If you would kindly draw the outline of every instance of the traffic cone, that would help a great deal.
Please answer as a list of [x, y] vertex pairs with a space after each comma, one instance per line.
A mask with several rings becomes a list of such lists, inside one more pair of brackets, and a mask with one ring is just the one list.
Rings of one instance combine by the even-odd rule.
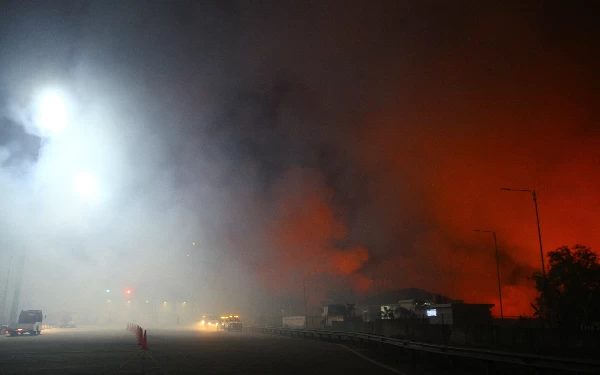
[[146, 350], [148, 349], [147, 342], [147, 333], [145, 329], [143, 332], [142, 349]]

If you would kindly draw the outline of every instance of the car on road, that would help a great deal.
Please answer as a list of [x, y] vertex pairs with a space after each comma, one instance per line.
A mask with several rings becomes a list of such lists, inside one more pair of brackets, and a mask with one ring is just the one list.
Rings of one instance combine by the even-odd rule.
[[72, 315], [71, 314], [67, 312], [63, 312], [58, 325], [59, 328], [76, 328], [76, 323]]
[[220, 320], [216, 315], [212, 314], [207, 314], [202, 316], [201, 325], [205, 328], [213, 328], [218, 329], [219, 323], [220, 325]]
[[33, 336], [41, 333], [42, 329], [42, 323], [43, 317], [42, 310], [22, 310], [19, 316], [17, 323], [12, 323], [8, 325], [7, 329], [7, 333], [11, 336], [24, 335], [22, 334], [28, 333]]
[[243, 327], [243, 325], [242, 321], [238, 315], [233, 315], [225, 318], [223, 325], [223, 330], [232, 331], [236, 330], [237, 331], [242, 331]]

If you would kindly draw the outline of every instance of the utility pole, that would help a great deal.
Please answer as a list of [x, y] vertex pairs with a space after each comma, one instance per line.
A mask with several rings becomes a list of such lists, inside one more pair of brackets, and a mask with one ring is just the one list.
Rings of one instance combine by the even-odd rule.
[[17, 276], [11, 309], [9, 323], [16, 323], [20, 300], [20, 294], [22, 285], [23, 277], [25, 262], [25, 255], [23, 254], [20, 258], [17, 267]]
[[449, 255], [450, 271], [451, 291], [453, 295], [451, 298], [453, 300], [457, 299], [456, 298], [454, 278], [453, 264], [452, 259], [452, 252], [450, 249]]
[[538, 209], [536, 190], [522, 189], [501, 188], [501, 190], [508, 191], [526, 192], [531, 193], [535, 207], [537, 226], [538, 235], [540, 252], [541, 260], [542, 271], [542, 275], [544, 280], [545, 285], [546, 276], [544, 260], [544, 255], [543, 250], [541, 233], [539, 216]]
[[496, 233], [495, 231], [485, 230], [474, 229], [475, 232], [491, 233], [493, 236], [494, 240], [495, 252], [495, 256], [497, 272], [497, 281], [498, 285], [499, 301], [500, 305], [501, 319], [503, 319], [503, 306], [501, 289], [501, 285], [499, 267], [499, 259], [497, 243]]
[[7, 274], [7, 278], [3, 297], [2, 308], [0, 316], [0, 322], [4, 323], [5, 315], [4, 317], [6, 303], [7, 293], [10, 277], [12, 262], [13, 257], [11, 256], [9, 261], [9, 265]]
[[306, 287], [306, 276], [304, 276], [303, 285], [304, 304], [304, 311], [305, 317], [304, 328], [307, 328], [307, 306]]
[[537, 224], [538, 235], [540, 250], [542, 269], [542, 274], [545, 281], [546, 278], [545, 268], [544, 261], [544, 255], [543, 250], [541, 233], [539, 216], [536, 192], [535, 190], [532, 190], [532, 194], [535, 207]]
[[496, 233], [492, 232], [494, 238], [495, 252], [495, 256], [497, 272], [497, 277], [499, 296], [500, 303], [501, 319], [503, 319], [503, 306], [501, 289], [501, 285], [499, 267], [499, 255], [497, 243]]

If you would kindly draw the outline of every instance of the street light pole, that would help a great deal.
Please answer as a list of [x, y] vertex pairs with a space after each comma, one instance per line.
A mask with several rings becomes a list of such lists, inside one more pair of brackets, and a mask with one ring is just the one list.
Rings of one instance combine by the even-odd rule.
[[533, 190], [532, 193], [534, 204], [535, 206], [536, 216], [538, 235], [539, 242], [540, 248], [540, 252], [542, 268], [542, 274], [545, 280], [546, 277], [543, 250], [541, 233], [539, 217], [537, 199], [535, 190]]
[[495, 256], [497, 272], [497, 281], [498, 285], [499, 301], [500, 305], [501, 319], [503, 319], [503, 306], [501, 288], [501, 284], [499, 268], [499, 254], [498, 250], [496, 233], [495, 231], [483, 230], [474, 229], [475, 232], [477, 232], [492, 233], [494, 240], [495, 252]]
[[453, 266], [452, 257], [452, 252], [450, 249], [449, 255], [450, 275], [451, 286], [452, 296], [453, 294], [452, 299], [456, 299], [455, 289], [454, 276]]
[[492, 232], [494, 238], [495, 254], [495, 258], [496, 262], [498, 287], [499, 297], [500, 301], [501, 319], [503, 319], [503, 306], [501, 289], [501, 285], [499, 267], [499, 255], [497, 243], [496, 232]]
[[507, 191], [528, 192], [532, 194], [533, 200], [535, 207], [537, 226], [538, 235], [540, 251], [542, 270], [542, 275], [545, 281], [546, 277], [544, 259], [544, 255], [543, 250], [541, 233], [539, 216], [538, 209], [537, 198], [535, 188], [534, 190], [524, 189], [519, 189], [501, 188], [501, 190]]
[[7, 292], [10, 278], [10, 274], [12, 263], [12, 259], [13, 257], [11, 255], [9, 262], [8, 272], [7, 277], [6, 284], [3, 297], [2, 308], [0, 315], [0, 323], [4, 323], [4, 317], [6, 302]]
[[307, 328], [307, 306], [306, 287], [306, 276], [304, 276], [303, 284], [303, 288], [304, 306], [304, 311], [305, 317], [304, 328]]

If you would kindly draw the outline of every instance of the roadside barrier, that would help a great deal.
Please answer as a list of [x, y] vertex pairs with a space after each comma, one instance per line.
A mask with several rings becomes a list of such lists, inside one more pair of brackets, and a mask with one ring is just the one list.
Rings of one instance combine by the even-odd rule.
[[283, 335], [294, 337], [315, 338], [334, 341], [349, 342], [374, 343], [378, 345], [387, 345], [400, 348], [410, 352], [411, 356], [417, 352], [422, 352], [442, 355], [455, 358], [469, 358], [483, 361], [490, 372], [494, 363], [501, 363], [540, 369], [550, 369], [582, 373], [600, 374], [600, 361], [569, 358], [552, 357], [532, 354], [524, 354], [481, 349], [451, 346], [431, 344], [391, 338], [369, 334], [338, 331], [303, 329], [296, 329], [269, 327], [249, 327], [247, 331], [253, 331]]
[[143, 330], [141, 326], [131, 323], [127, 323], [126, 330], [127, 330], [135, 334], [138, 341], [138, 344], [141, 345], [142, 349], [144, 350], [148, 350], [147, 339], [147, 334], [146, 330]]

